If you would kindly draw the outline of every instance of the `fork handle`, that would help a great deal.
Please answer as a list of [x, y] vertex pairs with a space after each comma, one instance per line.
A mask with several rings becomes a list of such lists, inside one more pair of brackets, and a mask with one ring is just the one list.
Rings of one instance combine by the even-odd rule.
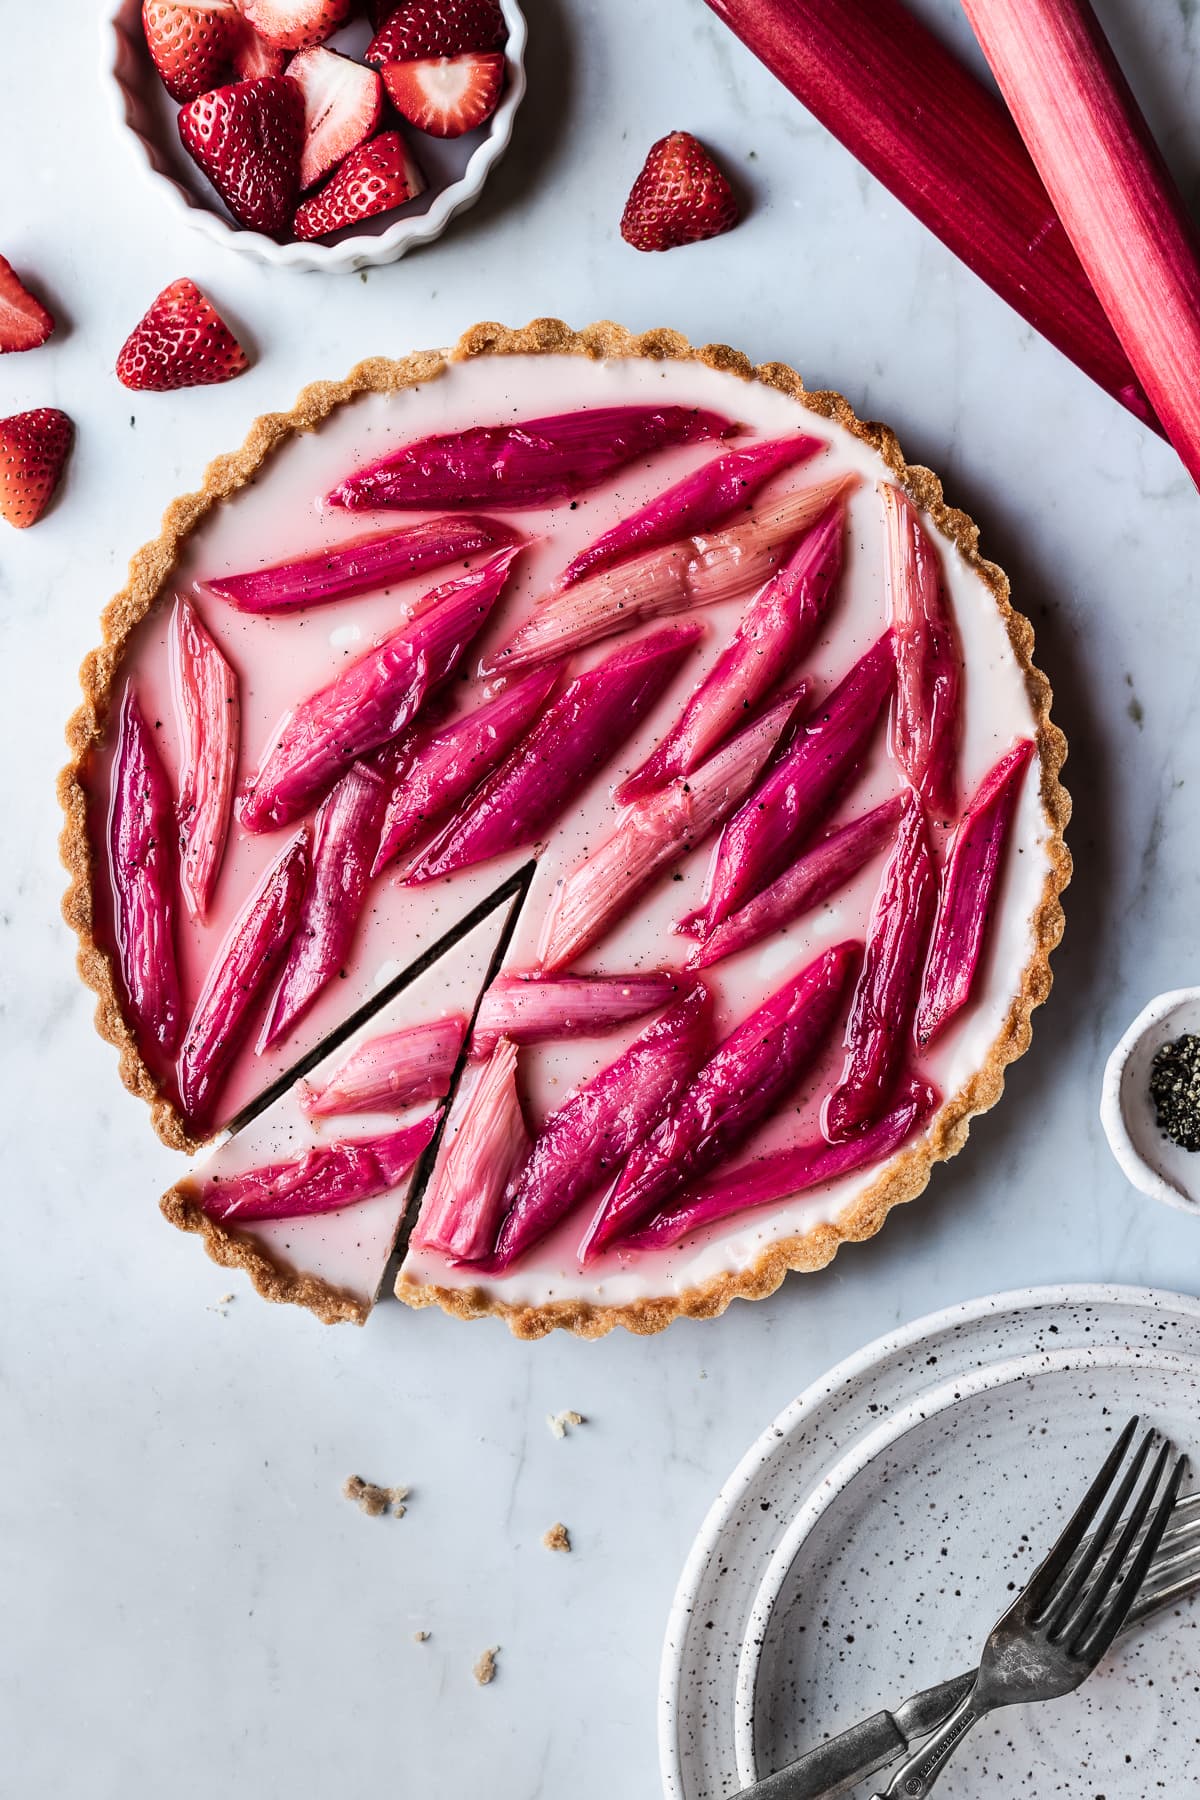
[[972, 1694], [968, 1694], [940, 1726], [909, 1756], [900, 1764], [884, 1792], [875, 1796], [873, 1800], [924, 1800], [952, 1755], [970, 1729], [983, 1714], [975, 1710]]

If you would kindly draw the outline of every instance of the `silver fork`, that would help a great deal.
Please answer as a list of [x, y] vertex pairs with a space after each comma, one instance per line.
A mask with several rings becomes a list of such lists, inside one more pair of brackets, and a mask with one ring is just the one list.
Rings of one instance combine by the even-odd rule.
[[[1135, 1415], [1126, 1426], [1080, 1505], [1040, 1567], [988, 1636], [973, 1687], [950, 1716], [899, 1766], [885, 1791], [873, 1800], [924, 1800], [951, 1756], [977, 1720], [1004, 1706], [1061, 1697], [1079, 1686], [1106, 1654], [1132, 1607], [1168, 1522], [1188, 1463], [1178, 1456], [1164, 1482], [1173, 1447], [1164, 1440], [1147, 1475], [1142, 1478], [1156, 1433], [1148, 1431], [1122, 1476], [1117, 1477], [1140, 1423]], [[1088, 1545], [1076, 1555], [1106, 1499], [1108, 1506]], [[1136, 1486], [1139, 1492], [1125, 1515]]]

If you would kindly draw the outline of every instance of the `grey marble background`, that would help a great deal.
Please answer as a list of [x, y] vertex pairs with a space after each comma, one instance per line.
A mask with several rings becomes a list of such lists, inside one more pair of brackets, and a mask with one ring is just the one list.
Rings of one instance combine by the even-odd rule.
[[[1095, 1116], [1106, 1048], [1150, 994], [1197, 978], [1200, 746], [1196, 717], [1200, 503], [1173, 456], [1018, 321], [875, 186], [695, 0], [531, 0], [531, 88], [513, 146], [479, 206], [433, 249], [362, 280], [272, 274], [203, 242], [158, 205], [116, 133], [100, 80], [99, 5], [3, 7], [0, 249], [42, 282], [64, 327], [48, 349], [0, 362], [0, 411], [61, 403], [78, 422], [78, 445], [60, 502], [38, 529], [0, 541], [2, 825], [0, 1120], [4, 1228], [0, 1275], [0, 1794], [94, 1800], [398, 1791], [530, 1800], [655, 1794], [655, 1678], [662, 1631], [678, 1568], [715, 1489], [763, 1422], [831, 1362], [898, 1321], [991, 1289], [1090, 1277], [1195, 1289], [1198, 1227], [1130, 1192], [1107, 1153]], [[1076, 866], [1054, 993], [1000, 1110], [975, 1126], [968, 1152], [876, 1241], [761, 1304], [648, 1341], [514, 1343], [503, 1330], [383, 1306], [363, 1333], [265, 1306], [160, 1221], [154, 1201], [174, 1169], [95, 1034], [60, 915], [54, 784], [79, 661], [131, 551], [154, 532], [164, 503], [309, 377], [339, 373], [364, 354], [442, 343], [481, 315], [516, 323], [541, 313], [659, 324], [784, 360], [896, 427], [908, 456], [934, 464], [1015, 581], [1070, 740]], [[747, 222], [719, 242], [658, 257], [631, 252], [616, 233], [624, 195], [652, 138], [680, 126], [709, 139], [750, 200]], [[185, 272], [204, 285], [258, 353], [237, 383], [170, 396], [129, 396], [109, 372], [122, 338], [158, 288]], [[1200, 21], [1190, 0], [1105, 0], [1101, 10], [1185, 187], [1197, 190]], [[414, 1489], [406, 1518], [367, 1520], [339, 1497], [348, 1472]], [[921, 8], [964, 45], [968, 31], [952, 0], [925, 0]], [[571, 1528], [573, 1555], [548, 1556], [539, 1538], [559, 1518]], [[560, 1443], [544, 1416], [571, 1406], [589, 1422]], [[471, 1664], [500, 1644], [498, 1680], [477, 1689]]]

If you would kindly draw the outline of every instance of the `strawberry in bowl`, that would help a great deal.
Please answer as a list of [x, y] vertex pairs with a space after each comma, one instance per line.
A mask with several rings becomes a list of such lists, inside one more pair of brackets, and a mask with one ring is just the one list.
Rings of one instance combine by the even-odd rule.
[[139, 142], [154, 183], [205, 233], [273, 266], [341, 272], [381, 265], [438, 236], [454, 215], [475, 201], [491, 167], [506, 147], [524, 87], [525, 22], [516, 0], [411, 0], [371, 8], [371, 23], [347, 0], [121, 0], [113, 16], [116, 50], [111, 70], [124, 124]]

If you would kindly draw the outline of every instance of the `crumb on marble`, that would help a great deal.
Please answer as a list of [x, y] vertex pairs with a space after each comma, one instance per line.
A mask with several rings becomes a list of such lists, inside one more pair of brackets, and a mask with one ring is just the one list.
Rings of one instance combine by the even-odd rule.
[[547, 1550], [558, 1552], [570, 1552], [572, 1547], [568, 1530], [562, 1522], [556, 1522], [543, 1534], [542, 1543]]
[[221, 1296], [214, 1305], [208, 1306], [206, 1310], [218, 1313], [222, 1316], [227, 1316], [227, 1309], [236, 1299], [236, 1293], [230, 1292]]
[[561, 1439], [566, 1436], [568, 1427], [574, 1428], [586, 1423], [585, 1417], [575, 1410], [568, 1410], [555, 1414], [547, 1414], [547, 1421], [548, 1427], [556, 1438]]
[[409, 1488], [402, 1486], [381, 1486], [364, 1480], [361, 1476], [355, 1474], [347, 1477], [343, 1485], [343, 1495], [355, 1503], [369, 1517], [379, 1517], [390, 1511], [392, 1516], [399, 1518], [405, 1516], [406, 1508], [403, 1503], [409, 1495]]
[[431, 1633], [426, 1629], [418, 1629], [413, 1634], [413, 1641], [417, 1643], [422, 1643], [426, 1642], [430, 1639]]
[[499, 1646], [494, 1646], [485, 1650], [474, 1665], [473, 1673], [476, 1683], [481, 1686], [491, 1684], [495, 1677], [497, 1670], [496, 1660]]

